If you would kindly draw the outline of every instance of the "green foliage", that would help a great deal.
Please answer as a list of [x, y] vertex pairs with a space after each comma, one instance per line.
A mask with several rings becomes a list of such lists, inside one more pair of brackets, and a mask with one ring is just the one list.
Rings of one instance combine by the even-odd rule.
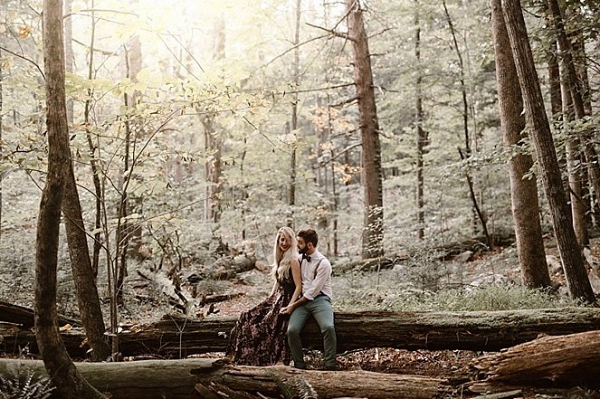
[[487, 311], [525, 309], [552, 308], [571, 306], [579, 306], [576, 302], [547, 290], [533, 289], [518, 285], [496, 284], [483, 285], [479, 287], [466, 286], [461, 288], [452, 288], [452, 284], [446, 285], [441, 289], [434, 291], [418, 289], [414, 284], [407, 282], [404, 275], [399, 275], [397, 271], [385, 270], [380, 275], [374, 274], [351, 274], [334, 279], [334, 291], [336, 295], [336, 310], [342, 311], [371, 310], [412, 311]]
[[51, 393], [55, 388], [51, 386], [50, 380], [46, 377], [38, 377], [34, 372], [30, 370], [15, 372], [14, 370], [10, 370], [10, 372], [5, 375], [0, 375], [0, 399], [45, 399], [50, 397]]

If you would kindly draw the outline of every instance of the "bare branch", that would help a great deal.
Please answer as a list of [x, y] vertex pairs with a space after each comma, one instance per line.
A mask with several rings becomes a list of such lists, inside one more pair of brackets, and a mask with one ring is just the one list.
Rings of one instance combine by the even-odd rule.
[[309, 26], [329, 32], [331, 35], [343, 38], [351, 41], [356, 42], [356, 39], [351, 37], [346, 33], [339, 32], [334, 30], [335, 29], [328, 29], [320, 26], [314, 25], [310, 23], [305, 23]]
[[0, 46], [0, 49], [8, 53], [24, 60], [34, 65], [40, 73], [44, 79], [45, 81], [45, 77], [44, 73], [38, 64], [32, 60], [5, 48], [5, 47]]

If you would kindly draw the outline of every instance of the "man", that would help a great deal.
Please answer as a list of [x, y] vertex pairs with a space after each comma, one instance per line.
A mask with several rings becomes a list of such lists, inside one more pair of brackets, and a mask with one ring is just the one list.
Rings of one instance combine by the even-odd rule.
[[325, 370], [337, 370], [336, 355], [337, 340], [334, 323], [334, 315], [331, 302], [332, 294], [331, 276], [332, 268], [328, 259], [317, 250], [318, 234], [314, 229], [307, 228], [298, 232], [298, 250], [303, 255], [300, 263], [302, 276], [302, 296], [294, 303], [282, 309], [282, 313], [291, 314], [287, 332], [288, 341], [295, 368], [305, 369], [306, 365], [304, 361], [301, 338], [301, 332], [308, 319], [312, 314], [319, 326], [323, 337]]

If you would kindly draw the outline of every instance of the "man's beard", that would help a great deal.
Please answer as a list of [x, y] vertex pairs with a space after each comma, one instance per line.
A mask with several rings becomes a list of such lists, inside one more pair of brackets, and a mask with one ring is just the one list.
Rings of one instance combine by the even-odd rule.
[[306, 246], [305, 247], [301, 249], [299, 247], [298, 252], [301, 254], [305, 254], [307, 249]]

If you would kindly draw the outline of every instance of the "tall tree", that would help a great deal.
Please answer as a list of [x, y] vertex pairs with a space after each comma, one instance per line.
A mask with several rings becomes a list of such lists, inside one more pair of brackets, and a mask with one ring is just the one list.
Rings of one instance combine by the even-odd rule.
[[353, 46], [354, 60], [354, 78], [356, 87], [359, 110], [359, 124], [361, 132], [362, 146], [362, 180], [364, 195], [364, 214], [362, 252], [362, 258], [371, 258], [383, 256], [383, 200], [381, 155], [380, 132], [375, 97], [368, 38], [364, 27], [363, 10], [360, 0], [346, 0], [348, 19], [348, 34]]
[[62, 0], [43, 0], [43, 31], [44, 67], [46, 79], [46, 122], [48, 142], [48, 171], [41, 199], [37, 228], [36, 245], [35, 325], [36, 339], [47, 371], [61, 398], [69, 399], [82, 398], [104, 398], [81, 375], [70, 358], [59, 333], [56, 300], [58, 251], [60, 219], [62, 201], [71, 159], [70, 154], [65, 94], [65, 73], [62, 16]]
[[503, 11], [519, 81], [522, 91], [527, 124], [531, 132], [541, 170], [542, 179], [550, 207], [556, 239], [571, 296], [592, 303], [595, 299], [586, 271], [583, 258], [568, 216], [570, 210], [566, 201], [553, 140], [546, 114], [542, 95], [521, 7], [520, 0], [502, 0]]
[[572, 131], [573, 114], [571, 93], [568, 86], [564, 80], [561, 83], [561, 88], [563, 111], [563, 129], [567, 135], [566, 146], [568, 181], [571, 209], [572, 221], [573, 227], [579, 244], [582, 248], [589, 245], [589, 239], [587, 225], [585, 215], [585, 205], [583, 199], [582, 179], [583, 173], [583, 163], [581, 162], [580, 141], [576, 133]]
[[417, 217], [417, 238], [420, 240], [424, 238], [425, 223], [424, 178], [424, 160], [425, 148], [428, 143], [428, 136], [423, 127], [424, 117], [422, 92], [423, 72], [421, 66], [421, 36], [420, 13], [419, 0], [415, 0], [415, 55], [417, 64], [416, 69], [417, 76], [416, 80], [415, 121], [417, 138], [416, 193]]
[[526, 177], [533, 165], [532, 156], [519, 149], [523, 144], [523, 140], [525, 133], [525, 118], [522, 113], [523, 103], [521, 91], [502, 10], [501, 0], [492, 0], [492, 26], [494, 43], [499, 110], [505, 146], [510, 149], [512, 154], [508, 164], [510, 182], [512, 209], [518, 253], [523, 283], [530, 287], [548, 287], [551, 283], [545, 256], [541, 225], [539, 215], [539, 204], [536, 179]]
[[[4, 111], [3, 104], [3, 92], [4, 82], [2, 62], [0, 62], [0, 143], [2, 143], [3, 125], [3, 115]], [[3, 180], [3, 175], [4, 174], [0, 173], [0, 241], [2, 237], [2, 232], [1, 228], [2, 224], [2, 214], [3, 202], [2, 198]], [[3, 146], [0, 144], [0, 158], [3, 153]], [[0, 48], [0, 61], [2, 58], [2, 51]]]
[[[297, 134], [298, 124], [298, 103], [299, 99], [298, 90], [300, 82], [300, 24], [302, 11], [301, 8], [302, 3], [301, 0], [296, 0], [295, 15], [294, 47], [293, 78], [295, 88], [293, 96], [291, 114], [291, 128], [295, 138]], [[297, 143], [295, 139], [291, 147], [290, 166], [290, 179], [288, 193], [288, 202], [290, 215], [287, 222], [288, 227], [293, 227], [294, 213], [294, 208], [296, 204], [296, 187], [297, 165], [296, 156], [297, 158]]]
[[[206, 191], [205, 210], [205, 219], [213, 224], [214, 231], [218, 231], [221, 214], [222, 207], [221, 202], [222, 178], [222, 132], [218, 131], [218, 124], [216, 120], [217, 113], [205, 112], [201, 119], [204, 127], [205, 139], [205, 148], [208, 157], [205, 167], [205, 177], [207, 185]], [[213, 54], [214, 60], [222, 60], [225, 58], [226, 42], [225, 19], [222, 13], [217, 20], [215, 27], [215, 45]]]
[[[462, 106], [463, 129], [464, 135], [464, 152], [459, 149], [460, 158], [466, 161], [471, 155], [471, 141], [469, 129], [469, 111], [468, 94], [465, 69], [462, 53], [458, 44], [456, 31], [451, 17], [447, 7], [446, 0], [442, 1], [447, 22], [452, 36], [454, 48], [456, 52], [459, 65], [460, 78], [459, 79], [461, 88]], [[473, 203], [473, 208], [475, 215], [480, 222], [489, 247], [493, 247], [493, 241], [487, 229], [487, 219], [479, 205], [475, 191], [473, 180], [470, 174], [467, 171], [466, 177], [471, 199]]]
[[[90, 257], [86, 231], [72, 162], [69, 162], [62, 208], [65, 218], [66, 233], [73, 275], [81, 318], [86, 331], [86, 336], [91, 349], [91, 359], [98, 361], [106, 360], [111, 355], [111, 349], [105, 338], [105, 328], [95, 276]], [[65, 68], [72, 71], [73, 56], [71, 51], [65, 51]], [[67, 108], [67, 117], [68, 123], [73, 121], [73, 106], [72, 102]], [[72, 25], [70, 16], [66, 21], [66, 25]], [[65, 26], [65, 33], [70, 32], [70, 27]], [[71, 7], [72, 1], [68, 0], [66, 6]], [[64, 36], [71, 38], [70, 33]], [[70, 44], [65, 47], [70, 48]]]
[[[583, 120], [586, 115], [584, 100], [581, 85], [577, 76], [576, 66], [573, 57], [572, 47], [566, 33], [563, 16], [560, 6], [557, 0], [547, 0], [548, 7], [551, 15], [551, 19], [555, 32], [558, 44], [559, 55], [561, 70], [561, 78], [569, 89], [576, 119]], [[596, 150], [587, 128], [583, 127], [579, 132], [580, 139], [586, 161], [589, 168], [589, 176], [596, 195], [597, 202], [600, 202], [600, 167]]]
[[[103, 198], [104, 196], [101, 184], [99, 167], [98, 162], [98, 147], [94, 140], [91, 123], [93, 89], [90, 87], [87, 91], [87, 95], [84, 106], [84, 124], [90, 156], [90, 164], [94, 189], [95, 210], [94, 215], [94, 232], [92, 263], [92, 269], [95, 277], [97, 278], [100, 258], [100, 252], [102, 248], [102, 241], [101, 227]], [[88, 71], [87, 79], [91, 82], [94, 78], [94, 56], [96, 24], [96, 19], [94, 10], [95, 6], [95, 1], [91, 0], [90, 23], [90, 43], [89, 48]]]

